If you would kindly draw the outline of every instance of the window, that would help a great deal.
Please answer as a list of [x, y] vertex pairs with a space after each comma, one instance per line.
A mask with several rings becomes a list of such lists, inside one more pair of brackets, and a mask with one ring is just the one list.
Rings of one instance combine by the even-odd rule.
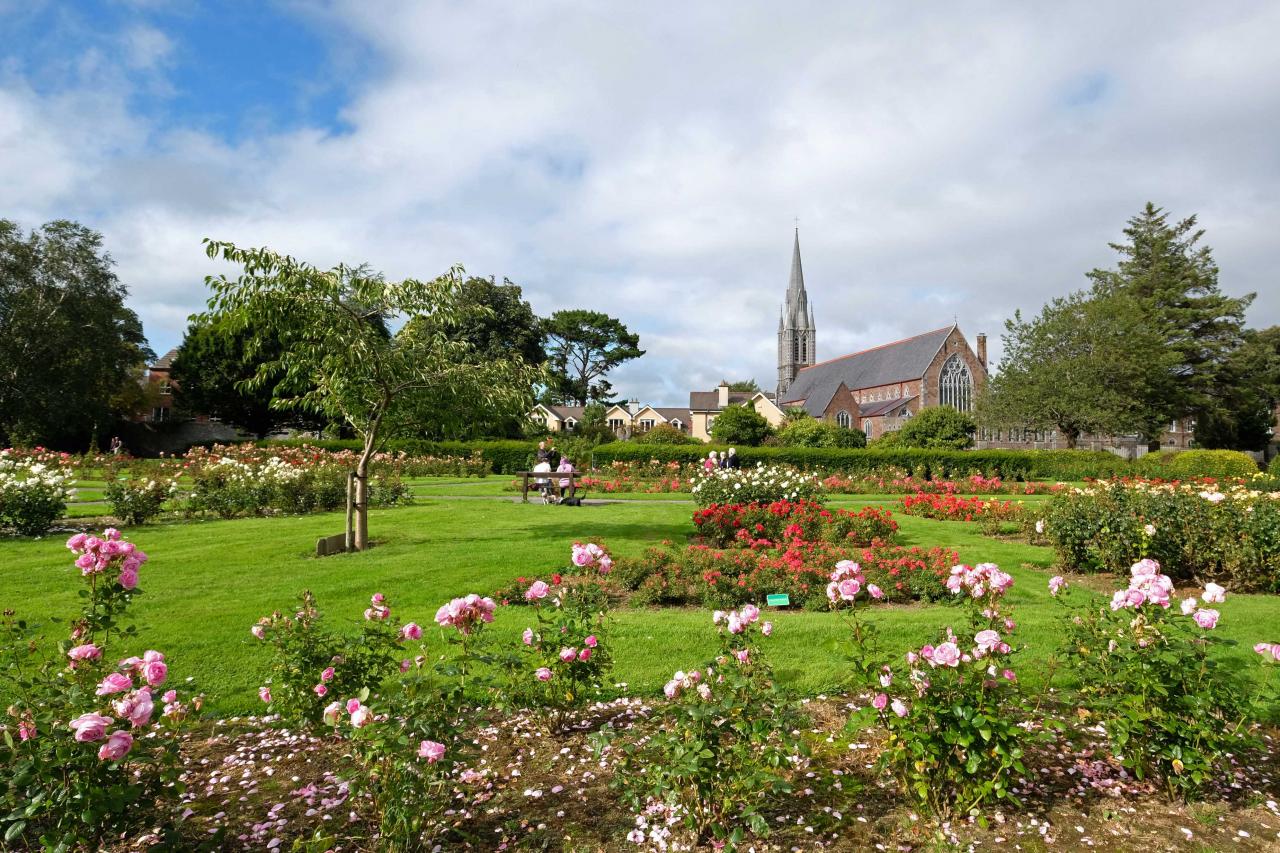
[[868, 439], [872, 438], [873, 434], [873, 423], [871, 419], [865, 419], [863, 422], [863, 431]]
[[152, 414], [152, 421], [159, 422], [167, 421], [170, 410], [166, 407], [154, 407]]
[[801, 362], [801, 354], [799, 337], [798, 336], [793, 336], [792, 343], [792, 362]]
[[570, 418], [565, 421], [565, 427], [566, 431], [572, 431], [575, 429], [577, 422], [574, 418]]
[[709, 433], [713, 426], [716, 419], [715, 416], [708, 416], [706, 422], [706, 428]]
[[159, 387], [159, 393], [162, 395], [172, 395], [172, 387], [170, 381], [166, 379], [160, 382]]
[[684, 425], [680, 419], [674, 419], [670, 422], [673, 427], [679, 429], [683, 429]]
[[612, 418], [608, 420], [608, 424], [611, 429], [615, 431], [622, 429], [623, 425], [623, 421], [618, 418]]
[[639, 425], [642, 431], [647, 431], [653, 428], [656, 422], [652, 419], [642, 419], [639, 421]]
[[838, 426], [847, 429], [851, 427], [852, 421], [849, 411], [843, 410], [836, 413], [835, 421]]
[[967, 366], [958, 355], [953, 355], [945, 361], [940, 374], [940, 404], [950, 406], [962, 412], [971, 411], [973, 391], [972, 378]]

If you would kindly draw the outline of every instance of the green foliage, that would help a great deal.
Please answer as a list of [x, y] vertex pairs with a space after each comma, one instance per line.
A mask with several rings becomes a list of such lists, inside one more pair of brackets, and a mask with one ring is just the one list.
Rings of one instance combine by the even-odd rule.
[[788, 775], [796, 759], [805, 757], [809, 751], [797, 734], [803, 725], [797, 704], [778, 689], [759, 643], [760, 629], [745, 610], [728, 618], [748, 623], [739, 634], [720, 626], [720, 654], [700, 670], [677, 671], [665, 690], [671, 701], [663, 706], [648, 737], [618, 744], [610, 726], [594, 738], [599, 750], [620, 753], [614, 783], [631, 809], [661, 833], [671, 826], [682, 826], [699, 845], [715, 842], [736, 846], [748, 836], [766, 836], [769, 830], [763, 811], [791, 790]]
[[[440, 435], [462, 423], [490, 421], [504, 414], [518, 418], [529, 410], [538, 372], [518, 359], [479, 358], [469, 342], [449, 339], [432, 328], [450, 324], [478, 309], [463, 304], [461, 267], [427, 282], [411, 279], [393, 283], [365, 269], [342, 265], [326, 271], [266, 249], [243, 249], [226, 242], [206, 241], [207, 255], [243, 266], [244, 273], [234, 281], [220, 275], [205, 279], [213, 292], [204, 322], [224, 323], [232, 333], [253, 329], [250, 351], [256, 356], [266, 328], [280, 343], [280, 357], [262, 362], [248, 389], [281, 379], [291, 395], [274, 397], [273, 406], [314, 412], [351, 427], [363, 443], [356, 470], [354, 543], [357, 551], [368, 547], [368, 464], [387, 436], [434, 429]], [[395, 317], [408, 318], [396, 334], [388, 334], [382, 321]]]
[[[1107, 733], [1115, 757], [1139, 779], [1153, 778], [1163, 781], [1171, 795], [1191, 800], [1223, 771], [1227, 760], [1250, 743], [1244, 728], [1250, 683], [1213, 653], [1217, 648], [1235, 644], [1217, 636], [1213, 630], [1200, 628], [1191, 616], [1176, 606], [1165, 608], [1150, 602], [1138, 607], [1100, 607], [1091, 600], [1086, 605], [1068, 606], [1061, 623], [1064, 656], [1073, 664], [1081, 686], [1082, 705], [1098, 716]], [[1066, 604], [1069, 592], [1058, 596]]]
[[599, 312], [575, 309], [558, 311], [544, 321], [543, 328], [547, 337], [547, 350], [551, 372], [548, 396], [556, 402], [585, 406], [589, 402], [608, 402], [612, 397], [612, 387], [605, 377], [611, 369], [645, 354], [639, 347], [639, 335], [630, 332], [621, 321]]
[[750, 405], [728, 405], [718, 413], [711, 428], [712, 438], [718, 443], [728, 445], [757, 446], [773, 432], [768, 421]]
[[1170, 465], [1171, 473], [1178, 478], [1185, 479], [1195, 477], [1211, 477], [1217, 479], [1248, 479], [1259, 473], [1259, 467], [1252, 457], [1243, 452], [1230, 450], [1188, 450], [1176, 454]]
[[147, 347], [140, 320], [125, 304], [128, 292], [113, 270], [114, 262], [103, 247], [101, 234], [77, 223], [64, 220], [52, 221], [25, 235], [12, 221], [0, 219], [0, 366], [0, 445], [87, 445], [93, 433], [106, 434], [115, 417], [132, 415], [131, 411], [113, 410], [113, 399], [135, 379], [137, 367], [154, 355]]
[[866, 436], [861, 430], [843, 428], [832, 422], [809, 417], [790, 421], [784, 425], [778, 433], [779, 445], [790, 447], [847, 448], [860, 448], [866, 446]]
[[1274, 407], [1280, 399], [1280, 325], [1259, 331], [1245, 330], [1241, 345], [1225, 357], [1217, 383], [1210, 390], [1214, 403], [1198, 412], [1195, 428], [1195, 440], [1198, 447], [1261, 451], [1271, 442], [1274, 422]]
[[669, 424], [658, 424], [651, 429], [632, 438], [635, 443], [647, 445], [681, 445], [702, 444], [698, 440], [693, 438], [679, 429]]
[[1273, 477], [1280, 477], [1280, 454], [1278, 454], [1272, 458], [1268, 467], [1268, 474]]
[[50, 460], [44, 461], [38, 457], [25, 459], [6, 451], [0, 451], [0, 524], [11, 526], [21, 536], [39, 536], [48, 531], [54, 522], [65, 514], [67, 502], [73, 494], [70, 485], [74, 480], [74, 473], [68, 466]]
[[754, 379], [731, 381], [728, 385], [730, 391], [747, 392], [758, 392], [762, 390]]
[[971, 417], [948, 406], [932, 406], [924, 409], [905, 423], [897, 432], [900, 446], [933, 449], [962, 450], [972, 446], [976, 425]]
[[109, 479], [104, 495], [113, 516], [127, 526], [144, 524], [159, 516], [166, 501], [174, 497], [177, 491], [176, 479], [162, 472], [150, 472], [142, 470], [130, 470], [122, 476], [109, 468]]
[[293, 725], [318, 725], [322, 721], [325, 707], [336, 699], [342, 700], [378, 689], [382, 682], [398, 671], [401, 658], [401, 626], [390, 618], [389, 606], [377, 596], [354, 634], [340, 633], [327, 628], [312, 592], [306, 591], [299, 597], [300, 605], [293, 613], [276, 612], [259, 620], [252, 630], [271, 650], [270, 675], [260, 694], [271, 712]]

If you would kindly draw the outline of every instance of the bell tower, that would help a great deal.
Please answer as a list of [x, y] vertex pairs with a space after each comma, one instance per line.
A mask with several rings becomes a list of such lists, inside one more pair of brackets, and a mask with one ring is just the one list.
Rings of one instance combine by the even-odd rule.
[[797, 228], [795, 235], [790, 276], [785, 300], [780, 313], [778, 332], [778, 353], [777, 402], [781, 401], [800, 369], [816, 363], [816, 332], [812, 306], [809, 302], [804, 284]]

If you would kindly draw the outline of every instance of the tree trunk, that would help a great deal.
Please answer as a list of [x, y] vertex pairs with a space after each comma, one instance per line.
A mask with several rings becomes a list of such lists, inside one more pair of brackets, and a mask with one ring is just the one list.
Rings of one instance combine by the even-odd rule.
[[1063, 434], [1066, 440], [1067, 449], [1072, 450], [1076, 449], [1077, 445], [1077, 441], [1079, 434], [1078, 430], [1063, 430]]
[[367, 550], [368, 544], [368, 476], [369, 464], [375, 447], [372, 434], [367, 441], [356, 466], [355, 479], [355, 517], [354, 550], [359, 551]]

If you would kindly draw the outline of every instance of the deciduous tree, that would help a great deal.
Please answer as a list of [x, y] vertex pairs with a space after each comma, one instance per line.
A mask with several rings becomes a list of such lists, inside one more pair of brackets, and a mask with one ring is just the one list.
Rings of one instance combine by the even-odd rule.
[[773, 432], [768, 421], [751, 406], [741, 405], [729, 405], [718, 413], [711, 428], [711, 436], [717, 443], [734, 445], [753, 446], [758, 445]]

